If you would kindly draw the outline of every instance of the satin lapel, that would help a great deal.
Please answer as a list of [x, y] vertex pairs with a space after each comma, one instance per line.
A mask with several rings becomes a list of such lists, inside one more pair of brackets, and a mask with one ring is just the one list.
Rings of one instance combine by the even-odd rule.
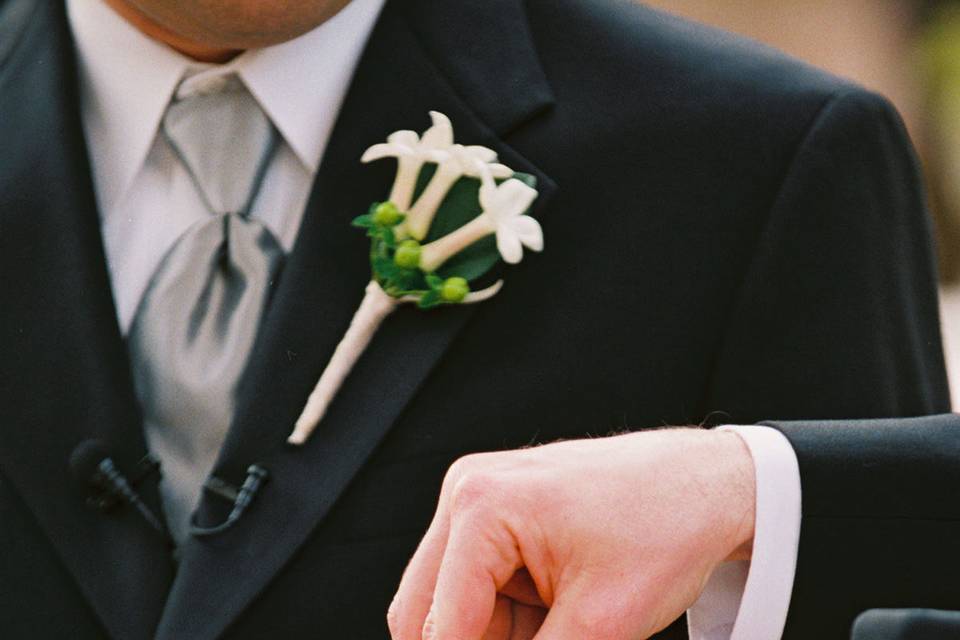
[[[506, 164], [539, 176], [543, 204], [554, 187], [550, 179], [502, 143], [466, 102], [435, 64], [403, 13], [416, 5], [393, 2], [386, 7], [361, 62], [327, 150], [298, 240], [278, 287], [241, 394], [242, 406], [219, 461], [217, 475], [240, 481], [248, 464], [259, 461], [271, 471], [271, 479], [239, 525], [218, 537], [190, 540], [183, 548], [181, 567], [158, 633], [160, 640], [179, 638], [210, 639], [218, 636], [282, 567], [317, 526], [390, 427], [471, 315], [472, 308], [447, 308], [427, 313], [404, 307], [386, 321], [307, 445], [294, 450], [283, 443], [308, 395], [361, 300], [369, 275], [367, 239], [349, 221], [389, 191], [393, 168], [389, 162], [361, 165], [358, 158], [367, 146], [383, 140], [391, 130], [428, 127], [428, 110], [441, 110], [451, 117], [459, 140], [495, 147]], [[493, 77], [487, 79], [491, 91], [508, 91], [494, 119], [503, 131], [548, 105], [542, 77], [526, 88], [505, 88]], [[200, 519], [213, 518], [214, 506], [209, 495], [200, 508]], [[500, 14], [504, 21], [518, 17]]]
[[[124, 345], [117, 326], [79, 117], [72, 46], [61, 2], [40, 2], [26, 14], [0, 71], [0, 251], [0, 328], [0, 473], [11, 481], [112, 638], [149, 638], [159, 618], [173, 571], [169, 554], [158, 538], [132, 513], [101, 515], [85, 508], [83, 495], [68, 473], [68, 458], [73, 448], [85, 438], [98, 437], [110, 447], [119, 466], [129, 468], [146, 453]], [[155, 486], [143, 490], [156, 505]]]

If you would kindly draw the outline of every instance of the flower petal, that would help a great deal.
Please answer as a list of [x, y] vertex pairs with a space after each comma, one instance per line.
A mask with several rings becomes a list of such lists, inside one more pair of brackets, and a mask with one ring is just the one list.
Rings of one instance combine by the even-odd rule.
[[543, 234], [542, 229], [538, 221], [531, 217], [524, 215], [513, 219], [508, 223], [509, 227], [522, 244], [534, 251], [542, 251], [543, 247]]
[[453, 144], [454, 138], [452, 124], [448, 117], [442, 113], [435, 111], [431, 111], [430, 116], [433, 124], [429, 129], [425, 131], [420, 141], [424, 147], [432, 149], [445, 149]]
[[502, 289], [504, 282], [503, 280], [499, 280], [492, 285], [481, 290], [469, 293], [462, 302], [464, 304], [473, 304], [485, 301], [493, 297]]
[[497, 229], [496, 236], [496, 241], [498, 250], [503, 260], [509, 264], [517, 264], [522, 260], [523, 252], [522, 246], [520, 240], [512, 231], [509, 227], [502, 226]]
[[440, 164], [448, 161], [450, 157], [450, 152], [445, 150], [433, 149], [429, 149], [422, 151], [423, 160]]
[[463, 175], [475, 178], [482, 178], [483, 175], [491, 173], [487, 169], [488, 165], [480, 160], [466, 155], [461, 155], [457, 159], [457, 164], [459, 172]]
[[387, 141], [393, 144], [398, 144], [414, 148], [418, 146], [420, 142], [420, 137], [416, 132], [409, 130], [398, 130], [388, 136]]
[[494, 178], [508, 178], [513, 176], [514, 172], [511, 168], [505, 165], [497, 163], [489, 163], [487, 166]]
[[489, 211], [495, 208], [497, 204], [497, 185], [489, 171], [485, 171], [480, 174], [481, 184], [479, 191], [479, 200], [482, 210]]
[[413, 150], [405, 145], [388, 143], [381, 143], [374, 145], [367, 149], [361, 158], [361, 162], [366, 163], [388, 157], [399, 157], [413, 154]]
[[476, 178], [481, 178], [484, 173], [488, 173], [493, 177], [499, 179], [509, 178], [514, 174], [513, 170], [506, 166], [501, 164], [488, 162], [474, 156], [468, 156], [468, 161], [461, 160], [464, 175]]
[[511, 218], [525, 213], [537, 196], [537, 191], [520, 180], [511, 178], [498, 185], [496, 189], [496, 193], [492, 201], [492, 211], [487, 211], [491, 216], [498, 220]]
[[493, 150], [484, 146], [478, 145], [468, 145], [463, 147], [466, 152], [470, 154], [470, 156], [479, 160], [485, 163], [491, 163], [495, 161], [497, 157], [497, 153]]

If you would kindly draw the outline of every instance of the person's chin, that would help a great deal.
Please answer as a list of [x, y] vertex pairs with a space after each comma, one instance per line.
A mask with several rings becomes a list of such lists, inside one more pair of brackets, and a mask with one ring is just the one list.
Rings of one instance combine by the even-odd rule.
[[267, 2], [263, 0], [180, 0], [176, 2], [161, 0], [109, 0], [112, 5], [127, 5], [177, 39], [197, 43], [212, 49], [241, 50], [266, 47], [291, 40], [310, 31], [335, 15], [348, 4], [351, 0], [313, 0], [297, 2]]

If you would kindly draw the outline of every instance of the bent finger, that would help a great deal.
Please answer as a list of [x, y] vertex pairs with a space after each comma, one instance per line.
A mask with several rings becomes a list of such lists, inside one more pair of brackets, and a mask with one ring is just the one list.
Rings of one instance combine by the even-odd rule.
[[388, 624], [393, 640], [421, 640], [423, 628], [431, 606], [441, 563], [446, 549], [450, 526], [450, 497], [453, 489], [469, 464], [468, 459], [462, 458], [452, 465], [444, 479], [433, 520], [406, 568], [397, 591], [387, 613]]
[[437, 579], [431, 611], [424, 638], [441, 638], [445, 640], [481, 640], [491, 623], [499, 589], [507, 583], [521, 565], [521, 560], [513, 535], [495, 520], [478, 521], [475, 517], [455, 517], [451, 525], [450, 534]]
[[430, 528], [423, 538], [404, 572], [399, 586], [387, 614], [388, 624], [393, 640], [421, 640], [421, 633], [432, 602], [437, 576], [446, 545], [447, 526], [439, 524]]

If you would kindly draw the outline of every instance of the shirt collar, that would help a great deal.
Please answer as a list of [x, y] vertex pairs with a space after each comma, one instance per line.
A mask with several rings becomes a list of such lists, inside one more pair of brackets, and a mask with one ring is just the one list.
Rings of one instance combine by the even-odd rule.
[[145, 161], [170, 98], [182, 78], [191, 74], [214, 75], [235, 73], [241, 77], [305, 168], [315, 174], [359, 58], [385, 0], [353, 0], [338, 14], [306, 34], [277, 45], [245, 52], [225, 65], [202, 65], [141, 33], [100, 0], [67, 0], [68, 13], [80, 60], [84, 124], [94, 157], [95, 177], [103, 208], [113, 207], [123, 197]]

